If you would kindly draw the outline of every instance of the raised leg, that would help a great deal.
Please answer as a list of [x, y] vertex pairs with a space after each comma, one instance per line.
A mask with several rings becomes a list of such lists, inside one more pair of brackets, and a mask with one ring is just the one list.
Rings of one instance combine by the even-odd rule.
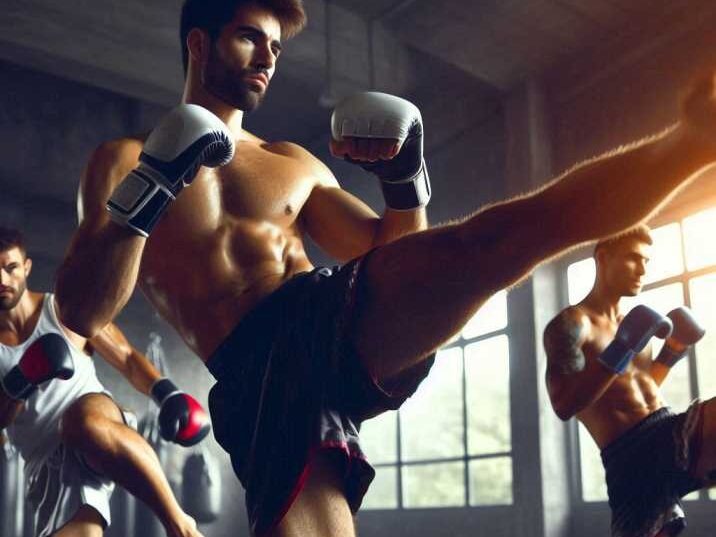
[[528, 275], [536, 265], [582, 243], [618, 233], [635, 225], [647, 217], [716, 156], [715, 148], [703, 149], [681, 128], [676, 128], [662, 135], [583, 164], [536, 192], [489, 207], [460, 222], [409, 235], [377, 249], [365, 261], [353, 325], [349, 331], [356, 349], [370, 371], [379, 379], [388, 378], [419, 361], [451, 337], [495, 291], [515, 284]]
[[96, 510], [89, 506], [83, 505], [71, 520], [57, 532], [53, 534], [56, 537], [102, 537], [104, 522], [102, 517]]
[[98, 473], [106, 476], [146, 503], [157, 515], [164, 525], [169, 536], [186, 537], [200, 536], [193, 519], [184, 513], [175, 498], [153, 449], [136, 431], [125, 425], [120, 410], [112, 399], [102, 394], [91, 394], [81, 397], [63, 415], [61, 434], [66, 446], [82, 454], [89, 466]]

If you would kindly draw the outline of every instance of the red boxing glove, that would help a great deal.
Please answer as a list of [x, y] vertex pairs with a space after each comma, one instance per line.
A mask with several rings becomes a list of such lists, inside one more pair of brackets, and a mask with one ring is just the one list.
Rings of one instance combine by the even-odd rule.
[[70, 349], [64, 337], [56, 333], [48, 333], [38, 338], [27, 348], [19, 361], [2, 379], [1, 383], [6, 394], [10, 397], [17, 400], [24, 400], [30, 397], [38, 385], [56, 378], [66, 380], [72, 377], [74, 373], [74, 365]]
[[179, 390], [175, 384], [167, 378], [162, 378], [155, 383], [151, 390], [152, 397], [160, 407], [160, 411], [158, 421], [162, 438], [176, 443], [186, 447], [195, 445], [205, 438], [211, 429], [208, 415], [200, 404], [191, 396]]

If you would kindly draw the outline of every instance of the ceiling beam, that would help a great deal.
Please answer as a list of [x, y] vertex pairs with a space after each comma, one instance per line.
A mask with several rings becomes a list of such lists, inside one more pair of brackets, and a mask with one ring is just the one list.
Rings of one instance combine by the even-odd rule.
[[[70, 2], [58, 2], [54, 0], [5, 0], [0, 18], [0, 58], [48, 73], [113, 91], [149, 102], [170, 105], [178, 100], [183, 83], [178, 35], [179, 3], [175, 1], [159, 0], [148, 2], [129, 0], [119, 3], [113, 0], [74, 0]], [[367, 22], [357, 15], [342, 7], [333, 5], [330, 9], [331, 38], [330, 47], [332, 58], [330, 79], [338, 94], [367, 88], [371, 80]], [[305, 4], [309, 15], [309, 23], [305, 31], [288, 43], [281, 61], [281, 69], [287, 77], [315, 84], [318, 92], [326, 82], [326, 0], [307, 0]], [[380, 35], [373, 49], [374, 70], [385, 74], [379, 81], [383, 89], [398, 93], [404, 92], [411, 81], [412, 66], [403, 46], [385, 35]]]

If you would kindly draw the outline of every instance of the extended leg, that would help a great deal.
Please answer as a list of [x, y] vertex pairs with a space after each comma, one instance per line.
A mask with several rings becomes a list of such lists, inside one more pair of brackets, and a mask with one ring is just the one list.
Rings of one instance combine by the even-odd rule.
[[645, 219], [676, 190], [716, 157], [716, 146], [705, 146], [694, 141], [682, 127], [677, 127], [655, 138], [581, 165], [537, 192], [487, 208], [461, 222], [411, 235], [379, 248], [365, 261], [354, 324], [349, 332], [358, 351], [370, 371], [379, 378], [387, 378], [420, 360], [454, 334], [492, 294], [521, 280], [539, 263], [581, 243], [618, 233]]

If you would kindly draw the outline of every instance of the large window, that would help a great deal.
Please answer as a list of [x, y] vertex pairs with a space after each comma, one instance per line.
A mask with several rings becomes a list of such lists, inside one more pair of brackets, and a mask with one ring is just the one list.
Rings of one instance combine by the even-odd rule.
[[[716, 228], [716, 208], [712, 208], [657, 228], [652, 231], [654, 241], [651, 260], [647, 268], [644, 290], [639, 296], [622, 299], [622, 313], [626, 313], [637, 304], [645, 304], [663, 313], [681, 305], [689, 306], [706, 329], [707, 334], [690, 354], [689, 359], [684, 359], [674, 367], [661, 388], [664, 398], [675, 411], [684, 411], [692, 399], [698, 397], [705, 399], [716, 396], [716, 309], [716, 243], [713, 233]], [[606, 499], [604, 475], [597, 448], [588, 433], [580, 423], [579, 430], [582, 494], [585, 501], [601, 501]], [[581, 300], [592, 286], [595, 270], [593, 259], [588, 258], [572, 264], [568, 267], [568, 287], [570, 304]], [[708, 498], [708, 492], [691, 494], [687, 499]], [[655, 338], [653, 346], [655, 356], [663, 343]]]
[[439, 352], [434, 367], [415, 395], [406, 402], [399, 411], [386, 413], [364, 423], [361, 432], [364, 449], [378, 474], [364, 502], [367, 509], [422, 508], [512, 504], [512, 467], [509, 386], [509, 349], [507, 331], [507, 300], [505, 292], [500, 292], [489, 300], [454, 339]]

